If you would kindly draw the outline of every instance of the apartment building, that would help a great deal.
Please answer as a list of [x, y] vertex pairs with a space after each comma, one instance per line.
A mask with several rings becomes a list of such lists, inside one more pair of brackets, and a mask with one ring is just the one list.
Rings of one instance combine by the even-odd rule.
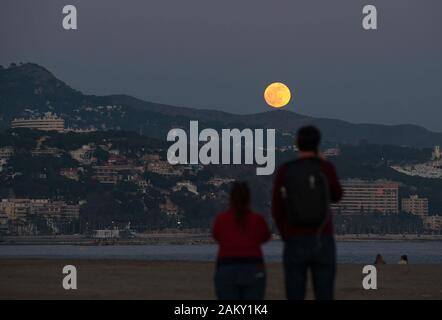
[[78, 204], [69, 204], [64, 201], [55, 201], [47, 199], [18, 199], [15, 198], [11, 199], [2, 199], [0, 203], [0, 212], [6, 215], [8, 219], [12, 221], [19, 220], [26, 220], [28, 216], [35, 215], [50, 217], [71, 219], [75, 219], [79, 217], [80, 207]]
[[101, 183], [106, 184], [115, 184], [120, 181], [133, 181], [137, 180], [139, 176], [143, 173], [144, 169], [140, 166], [135, 166], [131, 164], [121, 165], [109, 164], [105, 164], [107, 165], [94, 166], [95, 173], [93, 179], [97, 180]]
[[43, 117], [19, 118], [14, 119], [11, 123], [11, 128], [26, 128], [38, 130], [49, 131], [54, 131], [63, 132], [65, 123], [64, 119], [59, 117], [49, 112], [45, 113]]
[[425, 228], [434, 231], [441, 231], [442, 229], [442, 215], [432, 215], [434, 216], [429, 216], [425, 217], [423, 221], [424, 223]]
[[406, 198], [402, 198], [401, 205], [402, 203], [402, 211], [416, 215], [422, 217], [428, 216], [429, 210], [429, 205], [428, 198], [421, 198], [417, 195], [411, 195], [410, 197]]
[[337, 204], [332, 205], [333, 210], [345, 214], [353, 214], [373, 212], [386, 213], [399, 213], [398, 198], [398, 192], [399, 186], [397, 183], [389, 181], [367, 181], [355, 179], [351, 179], [347, 180], [343, 180], [342, 184], [344, 191], [344, 198]]

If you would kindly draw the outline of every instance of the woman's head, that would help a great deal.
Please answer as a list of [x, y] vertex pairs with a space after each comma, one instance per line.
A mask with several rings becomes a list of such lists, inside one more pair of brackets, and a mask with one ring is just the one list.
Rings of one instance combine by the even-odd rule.
[[241, 221], [250, 205], [250, 191], [247, 183], [243, 182], [235, 182], [232, 187], [230, 194], [230, 205], [235, 211], [235, 216], [237, 221]]

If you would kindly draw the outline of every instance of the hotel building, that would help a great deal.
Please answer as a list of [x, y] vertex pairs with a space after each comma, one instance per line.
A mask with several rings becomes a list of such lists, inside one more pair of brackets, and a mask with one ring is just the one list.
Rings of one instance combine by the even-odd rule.
[[26, 128], [47, 131], [54, 131], [63, 132], [65, 123], [64, 119], [56, 116], [57, 115], [50, 113], [45, 113], [44, 117], [26, 118], [20, 118], [14, 119], [11, 123], [11, 128]]
[[342, 181], [342, 185], [344, 190], [344, 198], [337, 204], [333, 204], [332, 207], [335, 212], [339, 212], [343, 214], [353, 214], [373, 212], [386, 213], [399, 213], [398, 202], [398, 192], [399, 186], [397, 183], [386, 181], [367, 181], [350, 179]]

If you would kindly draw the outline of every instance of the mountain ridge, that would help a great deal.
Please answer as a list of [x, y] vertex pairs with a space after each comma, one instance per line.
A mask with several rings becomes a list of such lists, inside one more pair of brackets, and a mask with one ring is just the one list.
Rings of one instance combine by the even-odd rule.
[[[34, 63], [12, 64], [9, 68], [0, 67], [0, 127], [7, 128], [14, 117], [22, 116], [26, 109], [36, 110], [40, 112], [51, 111], [55, 112], [66, 118], [68, 124], [74, 126], [94, 126], [105, 129], [120, 129], [140, 131], [147, 135], [165, 138], [165, 134], [173, 127], [187, 127], [190, 120], [199, 120], [202, 127], [222, 128], [227, 127], [249, 127], [274, 128], [280, 131], [293, 132], [302, 125], [311, 124], [318, 126], [323, 132], [326, 141], [338, 143], [350, 143], [354, 144], [363, 141], [380, 144], [405, 145], [419, 147], [426, 147], [442, 143], [442, 133], [431, 131], [418, 125], [410, 124], [389, 125], [364, 123], [353, 123], [338, 119], [324, 118], [317, 118], [300, 114], [287, 110], [272, 110], [250, 114], [236, 114], [218, 110], [200, 109], [181, 106], [174, 106], [146, 101], [126, 94], [115, 94], [102, 96], [85, 94], [75, 89], [56, 77], [52, 72], [40, 65]], [[89, 109], [107, 105], [112, 106], [120, 106], [119, 111], [103, 113], [91, 112]]]

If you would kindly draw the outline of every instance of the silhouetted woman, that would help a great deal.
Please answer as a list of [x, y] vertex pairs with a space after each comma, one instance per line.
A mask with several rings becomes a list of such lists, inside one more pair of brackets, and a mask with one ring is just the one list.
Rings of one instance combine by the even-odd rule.
[[246, 183], [237, 183], [233, 185], [230, 196], [230, 208], [216, 217], [213, 228], [213, 236], [219, 245], [215, 278], [215, 284], [217, 297], [221, 300], [262, 300], [264, 296], [266, 281], [266, 277], [263, 256], [261, 248], [262, 244], [270, 239], [271, 235], [268, 227], [263, 217], [251, 211], [250, 206], [250, 192]]

